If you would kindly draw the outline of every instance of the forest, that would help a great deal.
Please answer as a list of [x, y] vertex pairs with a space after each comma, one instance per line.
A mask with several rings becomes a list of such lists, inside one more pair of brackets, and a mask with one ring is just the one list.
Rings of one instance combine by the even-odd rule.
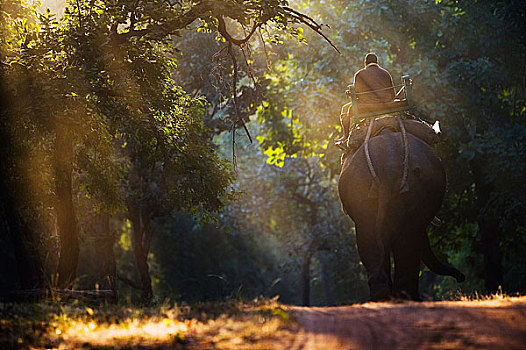
[[102, 0], [48, 1], [2, 0], [0, 7], [0, 260], [0, 296], [17, 299], [17, 291], [107, 291], [111, 302], [120, 305], [157, 305], [167, 301], [190, 304], [277, 297], [283, 304], [330, 306], [365, 302], [368, 298], [367, 276], [357, 251], [354, 222], [343, 213], [338, 193], [341, 152], [332, 141], [341, 135], [340, 109], [348, 100], [344, 92], [369, 51], [377, 54], [380, 66], [388, 69], [397, 85], [404, 74], [410, 74], [418, 117], [430, 122], [440, 121], [440, 141], [435, 150], [445, 167], [448, 187], [438, 216], [443, 224], [428, 231], [433, 251], [467, 275], [462, 283], [421, 268], [420, 292], [425, 300], [455, 300], [464, 296], [502, 294], [516, 296], [526, 294], [526, 181], [526, 3], [519, 0], [476, 1], [470, 0], [194, 0]]

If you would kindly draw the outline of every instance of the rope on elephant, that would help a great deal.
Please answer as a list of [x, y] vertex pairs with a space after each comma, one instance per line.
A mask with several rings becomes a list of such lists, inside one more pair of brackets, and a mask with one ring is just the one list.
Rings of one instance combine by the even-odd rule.
[[400, 127], [402, 137], [402, 141], [404, 148], [403, 174], [402, 177], [400, 185], [400, 193], [404, 193], [409, 191], [409, 187], [407, 182], [408, 170], [408, 160], [409, 154], [407, 134], [406, 131], [405, 126], [400, 116], [399, 115], [396, 117]]
[[368, 167], [370, 172], [373, 177], [373, 182], [372, 184], [370, 193], [372, 192], [376, 192], [375, 190], [375, 186], [378, 186], [379, 179], [374, 169], [370, 155], [369, 150], [369, 141], [371, 134], [373, 125], [375, 120], [373, 119], [372, 118], [369, 124], [366, 136], [364, 143], [364, 149]]

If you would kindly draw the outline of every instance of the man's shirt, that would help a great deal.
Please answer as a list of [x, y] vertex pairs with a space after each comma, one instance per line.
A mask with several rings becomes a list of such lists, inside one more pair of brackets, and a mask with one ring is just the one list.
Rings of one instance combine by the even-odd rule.
[[[396, 92], [393, 84], [392, 77], [388, 71], [382, 68], [377, 63], [371, 63], [357, 72], [354, 77], [354, 84], [359, 104], [365, 103], [369, 104], [384, 103], [394, 101]], [[383, 90], [372, 93], [361, 94], [361, 93], [380, 89], [385, 89]]]

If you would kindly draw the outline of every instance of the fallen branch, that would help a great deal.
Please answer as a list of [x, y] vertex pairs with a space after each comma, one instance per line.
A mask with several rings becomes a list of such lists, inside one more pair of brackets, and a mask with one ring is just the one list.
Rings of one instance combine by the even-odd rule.
[[116, 275], [117, 279], [133, 288], [138, 290], [142, 290], [142, 286], [138, 283], [132, 280], [118, 274]]
[[23, 290], [18, 290], [0, 293], [0, 302], [22, 302], [35, 301], [43, 299], [51, 299], [59, 297], [63, 300], [70, 299], [76, 299], [85, 301], [108, 300], [116, 300], [116, 293], [112, 290], [72, 290], [64, 289], [47, 288], [43, 289]]

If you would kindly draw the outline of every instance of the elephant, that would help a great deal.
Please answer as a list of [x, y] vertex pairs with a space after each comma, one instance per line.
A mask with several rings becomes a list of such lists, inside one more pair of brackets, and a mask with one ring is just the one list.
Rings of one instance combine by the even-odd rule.
[[[464, 274], [448, 264], [439, 261], [431, 249], [427, 228], [440, 208], [446, 190], [446, 179], [444, 167], [431, 146], [412, 134], [406, 133], [406, 147], [400, 131], [385, 129], [369, 140], [369, 153], [378, 181], [374, 181], [371, 169], [368, 166], [364, 144], [344, 160], [338, 183], [338, 189], [343, 211], [354, 221], [355, 225], [358, 253], [367, 273], [371, 301], [387, 300], [394, 298], [420, 300], [418, 291], [419, 275], [422, 261], [429, 269], [437, 274], [451, 276], [459, 282], [466, 280]], [[407, 186], [405, 190], [401, 190], [401, 183], [404, 170], [404, 149], [408, 149]], [[394, 260], [394, 279], [391, 278], [391, 255]]]

